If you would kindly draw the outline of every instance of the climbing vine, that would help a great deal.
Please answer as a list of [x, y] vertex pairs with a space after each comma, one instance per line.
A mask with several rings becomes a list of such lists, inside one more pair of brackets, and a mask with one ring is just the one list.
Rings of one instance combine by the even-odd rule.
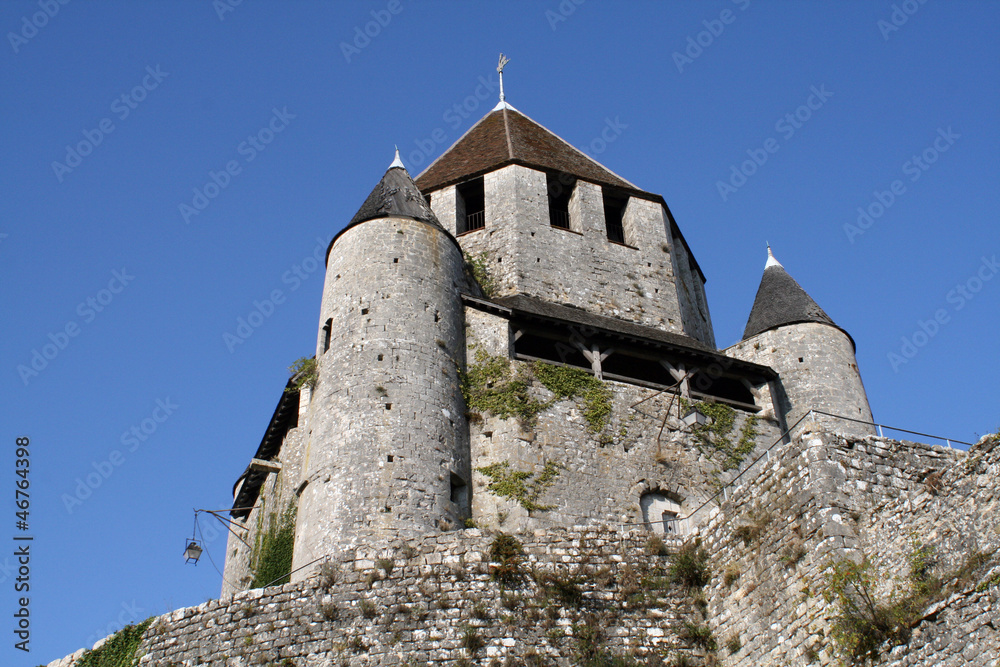
[[293, 382], [293, 387], [286, 387], [285, 391], [289, 393], [300, 391], [304, 385], [311, 388], [315, 387], [318, 377], [318, 369], [315, 357], [308, 358], [303, 357], [294, 361], [288, 369]]
[[76, 667], [131, 667], [135, 662], [136, 652], [141, 643], [142, 636], [153, 620], [152, 617], [137, 625], [129, 625], [110, 637], [97, 649], [86, 651], [76, 663]]
[[[580, 399], [588, 431], [599, 437], [601, 444], [610, 443], [611, 436], [603, 433], [610, 423], [612, 412], [612, 393], [605, 383], [583, 370], [539, 362], [515, 368], [508, 358], [488, 354], [483, 349], [475, 349], [475, 358], [461, 378], [463, 396], [471, 414], [488, 413], [504, 418], [517, 417], [525, 427], [532, 425], [539, 414], [561, 399]], [[531, 396], [529, 389], [535, 378], [556, 396], [548, 401], [541, 401]]]
[[490, 257], [487, 252], [482, 252], [475, 255], [465, 253], [465, 267], [479, 285], [486, 296], [489, 297], [495, 296], [498, 287], [491, 274], [488, 267]]
[[545, 511], [554, 509], [555, 505], [539, 505], [538, 501], [541, 495], [553, 484], [555, 479], [559, 474], [559, 469], [556, 464], [550, 461], [546, 463], [542, 471], [537, 475], [531, 472], [512, 469], [509, 461], [503, 461], [484, 467], [480, 467], [476, 470], [491, 479], [486, 489], [495, 496], [516, 500], [527, 512], [538, 511]]
[[[709, 424], [697, 424], [692, 429], [693, 433], [703, 445], [716, 450], [725, 455], [722, 467], [723, 471], [738, 467], [744, 458], [755, 449], [758, 432], [757, 425], [760, 419], [755, 415], [747, 415], [740, 430], [738, 439], [734, 444], [732, 436], [736, 420], [736, 411], [728, 405], [720, 403], [697, 402], [693, 407], [711, 420]], [[684, 410], [692, 407], [685, 399], [681, 399], [681, 405]]]
[[478, 413], [486, 412], [502, 418], [516, 417], [525, 425], [531, 425], [539, 413], [549, 405], [534, 398], [529, 393], [531, 377], [525, 366], [514, 371], [510, 361], [505, 357], [489, 355], [483, 349], [475, 349], [475, 363], [470, 364], [461, 379], [461, 389], [467, 406], [471, 412]]
[[558, 366], [542, 362], [533, 362], [532, 369], [536, 378], [559, 398], [567, 399], [581, 397], [583, 404], [583, 412], [589, 432], [597, 435], [608, 426], [612, 412], [611, 391], [603, 381], [581, 369]]
[[269, 585], [280, 585], [289, 582], [292, 563], [295, 520], [297, 509], [293, 499], [280, 517], [275, 511], [269, 515], [267, 530], [262, 535], [259, 530], [252, 556], [254, 571], [254, 578], [250, 588], [257, 588]]

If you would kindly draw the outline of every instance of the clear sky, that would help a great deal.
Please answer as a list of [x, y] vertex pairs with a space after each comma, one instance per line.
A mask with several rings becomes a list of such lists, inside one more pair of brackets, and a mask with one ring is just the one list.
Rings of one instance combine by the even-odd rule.
[[[664, 196], [705, 274], [717, 341], [722, 348], [739, 341], [764, 267], [766, 240], [788, 271], [857, 343], [859, 364], [877, 421], [968, 441], [997, 429], [997, 327], [1000, 302], [998, 207], [1000, 4], [956, 1], [786, 2], [755, 0], [696, 2], [494, 2], [190, 0], [110, 2], [6, 0], [0, 4], [0, 125], [2, 132], [0, 246], [4, 325], [0, 339], [1, 451], [0, 599], [0, 664], [32, 667], [90, 645], [116, 625], [218, 597], [222, 580], [206, 556], [198, 566], [184, 565], [180, 554], [192, 528], [192, 508], [229, 508], [232, 485], [255, 452], [293, 360], [314, 353], [323, 270], [310, 259], [350, 219], [391, 161], [395, 143], [414, 177], [495, 104], [497, 54], [509, 55], [505, 84], [509, 103], [642, 188]], [[15, 649], [15, 535], [30, 536], [30, 655]], [[15, 527], [16, 437], [30, 437], [30, 527]], [[225, 541], [217, 537], [207, 548], [221, 568]], [[257, 322], [235, 344], [240, 318]]]

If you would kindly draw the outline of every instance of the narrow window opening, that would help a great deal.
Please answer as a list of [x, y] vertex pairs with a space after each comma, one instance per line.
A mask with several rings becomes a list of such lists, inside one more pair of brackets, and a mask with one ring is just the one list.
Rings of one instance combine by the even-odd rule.
[[398, 258], [394, 258], [393, 261], [393, 263], [398, 263]]
[[603, 195], [603, 204], [605, 216], [607, 237], [610, 241], [621, 244], [625, 244], [625, 240], [623, 224], [624, 213], [628, 200], [627, 198], [604, 190]]
[[458, 220], [458, 230], [459, 234], [483, 228], [485, 224], [485, 195], [483, 178], [480, 177], [457, 186]]
[[387, 461], [388, 463], [392, 463], [394, 460], [394, 459], [393, 455], [387, 455]]
[[434, 320], [435, 323], [440, 321], [440, 318], [439, 311], [435, 311]]
[[450, 501], [460, 506], [464, 506], [467, 502], [468, 498], [468, 486], [465, 480], [458, 475], [452, 472], [450, 475]]
[[561, 177], [551, 174], [546, 174], [550, 224], [554, 227], [565, 229], [571, 229], [570, 221], [569, 204], [575, 183], [575, 179], [565, 174]]
[[361, 312], [362, 315], [366, 315], [369, 313], [369, 309], [367, 308], [363, 308]]
[[802, 363], [803, 361], [803, 357], [799, 357], [798, 360], [799, 363]]
[[323, 344], [323, 353], [329, 350], [330, 345], [331, 341], [332, 327], [332, 318], [326, 320], [326, 322], [323, 328], [324, 333]]
[[385, 405], [385, 409], [387, 410], [391, 410], [392, 408], [392, 404], [390, 403], [386, 403]]
[[424, 195], [428, 208], [430, 208], [431, 207], [432, 195], [430, 194]]
[[384, 355], [382, 354], [378, 354], [377, 356], [377, 360], [379, 361], [383, 361]]

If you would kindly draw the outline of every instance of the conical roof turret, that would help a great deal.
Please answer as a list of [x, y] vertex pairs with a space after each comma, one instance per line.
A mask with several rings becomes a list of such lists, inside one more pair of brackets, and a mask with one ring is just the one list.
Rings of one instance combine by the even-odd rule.
[[787, 272], [781, 264], [776, 260], [768, 246], [768, 257], [765, 268], [743, 336], [743, 341], [762, 332], [782, 326], [799, 323], [811, 322], [827, 324], [840, 329], [836, 324], [794, 279]]
[[443, 228], [402, 163], [397, 148], [395, 158], [380, 181], [373, 189], [345, 229], [369, 220], [382, 217], [402, 217], [423, 221]]

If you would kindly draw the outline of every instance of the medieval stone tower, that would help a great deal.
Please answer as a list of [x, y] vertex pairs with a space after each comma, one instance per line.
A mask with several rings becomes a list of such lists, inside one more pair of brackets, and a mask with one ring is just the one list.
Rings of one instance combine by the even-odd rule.
[[727, 350], [716, 349], [702, 271], [664, 200], [615, 174], [502, 100], [414, 181], [398, 158], [330, 245], [313, 366], [286, 386], [256, 454], [234, 488], [233, 518], [247, 527], [245, 537], [230, 537], [224, 591], [260, 586], [260, 551], [280, 531], [293, 536], [292, 581], [307, 577], [323, 559], [376, 541], [476, 526], [512, 531], [583, 525], [645, 526], [656, 532], [687, 532], [701, 523], [705, 502], [757, 452], [789, 437], [787, 430], [813, 408], [859, 421], [836, 423], [837, 429], [867, 432], [871, 414], [855, 360], [853, 341], [770, 256], [742, 341]]

